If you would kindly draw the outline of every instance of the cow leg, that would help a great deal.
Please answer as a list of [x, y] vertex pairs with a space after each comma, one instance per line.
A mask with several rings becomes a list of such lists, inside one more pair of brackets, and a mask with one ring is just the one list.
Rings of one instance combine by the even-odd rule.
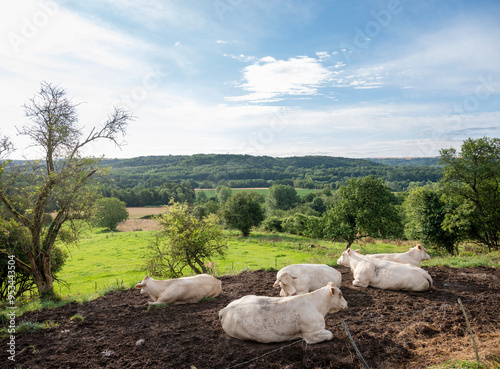
[[331, 340], [333, 337], [333, 333], [327, 330], [324, 329], [322, 330], [310, 333], [303, 333], [302, 336], [306, 343], [311, 344], [322, 342], [327, 340]]
[[356, 279], [351, 283], [355, 286], [360, 287], [368, 287], [369, 285], [369, 281], [365, 280]]

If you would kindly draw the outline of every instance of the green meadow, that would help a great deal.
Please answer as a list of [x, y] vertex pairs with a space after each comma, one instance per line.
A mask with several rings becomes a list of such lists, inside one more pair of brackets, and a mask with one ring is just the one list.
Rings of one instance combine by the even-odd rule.
[[[155, 231], [118, 232], [103, 233], [98, 230], [87, 234], [81, 239], [78, 245], [67, 249], [69, 256], [62, 270], [57, 277], [62, 281], [57, 283], [55, 289], [60, 295], [78, 297], [101, 292], [117, 286], [130, 287], [142, 280], [145, 275], [144, 266], [144, 256], [148, 245], [154, 237]], [[214, 258], [216, 275], [236, 274], [244, 270], [273, 269], [279, 269], [286, 265], [294, 263], [325, 263], [333, 265], [345, 246], [338, 244], [328, 243], [291, 235], [284, 236], [257, 232], [248, 237], [241, 237], [238, 232], [231, 232], [226, 232], [228, 243], [228, 249], [225, 258]], [[191, 272], [186, 269], [187, 276]]]
[[[123, 287], [129, 288], [142, 280], [145, 275], [143, 265], [147, 246], [154, 237], [155, 231], [116, 232], [104, 233], [100, 230], [95, 230], [82, 237], [78, 245], [67, 249], [69, 257], [58, 277], [62, 282], [56, 283], [55, 290], [62, 296], [72, 296], [79, 299], [93, 295], [98, 295], [110, 289]], [[256, 270], [261, 269], [278, 270], [287, 265], [297, 263], [324, 263], [335, 267], [337, 259], [345, 248], [345, 244], [306, 238], [294, 235], [254, 232], [248, 237], [242, 237], [239, 232], [227, 231], [228, 249], [225, 258], [214, 258], [216, 276], [235, 274], [247, 270]], [[471, 267], [476, 266], [500, 266], [500, 252], [475, 254], [464, 251], [458, 256], [441, 255], [428, 250], [432, 260], [422, 262], [423, 266]], [[410, 247], [414, 246], [415, 242], [396, 243], [373, 240], [373, 243], [360, 242], [354, 245], [354, 249], [360, 248], [362, 253], [405, 252]], [[191, 272], [186, 269], [187, 276]]]

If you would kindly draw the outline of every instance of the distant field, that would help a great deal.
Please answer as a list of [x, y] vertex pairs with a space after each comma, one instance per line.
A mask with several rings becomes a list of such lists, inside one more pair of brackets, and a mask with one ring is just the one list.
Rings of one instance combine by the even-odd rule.
[[[267, 196], [269, 192], [269, 188], [232, 188], [230, 189], [234, 192], [247, 191], [251, 190], [256, 192], [266, 197], [268, 197]], [[216, 190], [214, 189], [197, 189], [194, 191], [199, 192], [204, 192], [208, 198], [212, 197], [216, 197]], [[308, 195], [306, 194], [318, 192], [320, 190], [314, 189], [296, 189], [298, 195], [301, 196]]]

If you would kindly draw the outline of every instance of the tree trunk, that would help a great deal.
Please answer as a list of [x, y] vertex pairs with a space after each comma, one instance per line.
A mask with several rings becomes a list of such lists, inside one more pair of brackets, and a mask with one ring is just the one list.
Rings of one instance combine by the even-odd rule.
[[42, 300], [55, 299], [56, 297], [53, 288], [53, 279], [51, 269], [51, 260], [50, 255], [44, 252], [41, 258], [41, 262], [39, 265], [35, 260], [31, 260], [32, 256], [31, 251], [28, 256], [29, 256], [31, 264], [32, 272], [33, 279], [38, 289], [39, 295]]

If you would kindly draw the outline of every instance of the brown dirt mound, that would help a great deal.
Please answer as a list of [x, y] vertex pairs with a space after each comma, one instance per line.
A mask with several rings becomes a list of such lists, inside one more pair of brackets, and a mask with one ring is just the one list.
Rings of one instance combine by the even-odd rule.
[[[225, 334], [218, 319], [218, 311], [233, 300], [248, 294], [278, 296], [278, 290], [271, 287], [277, 273], [268, 271], [244, 272], [238, 275], [221, 277], [224, 292], [216, 299], [188, 305], [175, 305], [164, 308], [146, 308], [148, 298], [135, 289], [115, 292], [84, 304], [72, 303], [63, 307], [25, 314], [18, 319], [42, 322], [51, 321], [53, 327], [34, 333], [17, 333], [16, 338], [16, 365], [7, 360], [7, 339], [1, 338], [0, 367], [45, 368], [186, 368], [363, 368], [340, 321], [344, 319], [365, 360], [371, 368], [420, 368], [454, 358], [473, 359], [474, 353], [464, 317], [457, 302], [458, 297], [463, 302], [476, 337], [479, 350], [485, 359], [499, 357], [498, 345], [500, 334], [498, 319], [500, 315], [500, 268], [485, 268], [457, 269], [438, 267], [427, 268], [435, 282], [431, 291], [423, 293], [394, 292], [370, 288], [359, 288], [352, 286], [352, 274], [348, 268], [339, 267], [343, 277], [342, 291], [350, 307], [346, 311], [326, 316], [326, 325], [334, 334], [333, 340], [309, 346], [302, 341], [268, 344], [232, 339]], [[77, 313], [84, 317], [83, 321], [71, 318]], [[144, 340], [144, 345], [136, 346], [137, 340]]]

